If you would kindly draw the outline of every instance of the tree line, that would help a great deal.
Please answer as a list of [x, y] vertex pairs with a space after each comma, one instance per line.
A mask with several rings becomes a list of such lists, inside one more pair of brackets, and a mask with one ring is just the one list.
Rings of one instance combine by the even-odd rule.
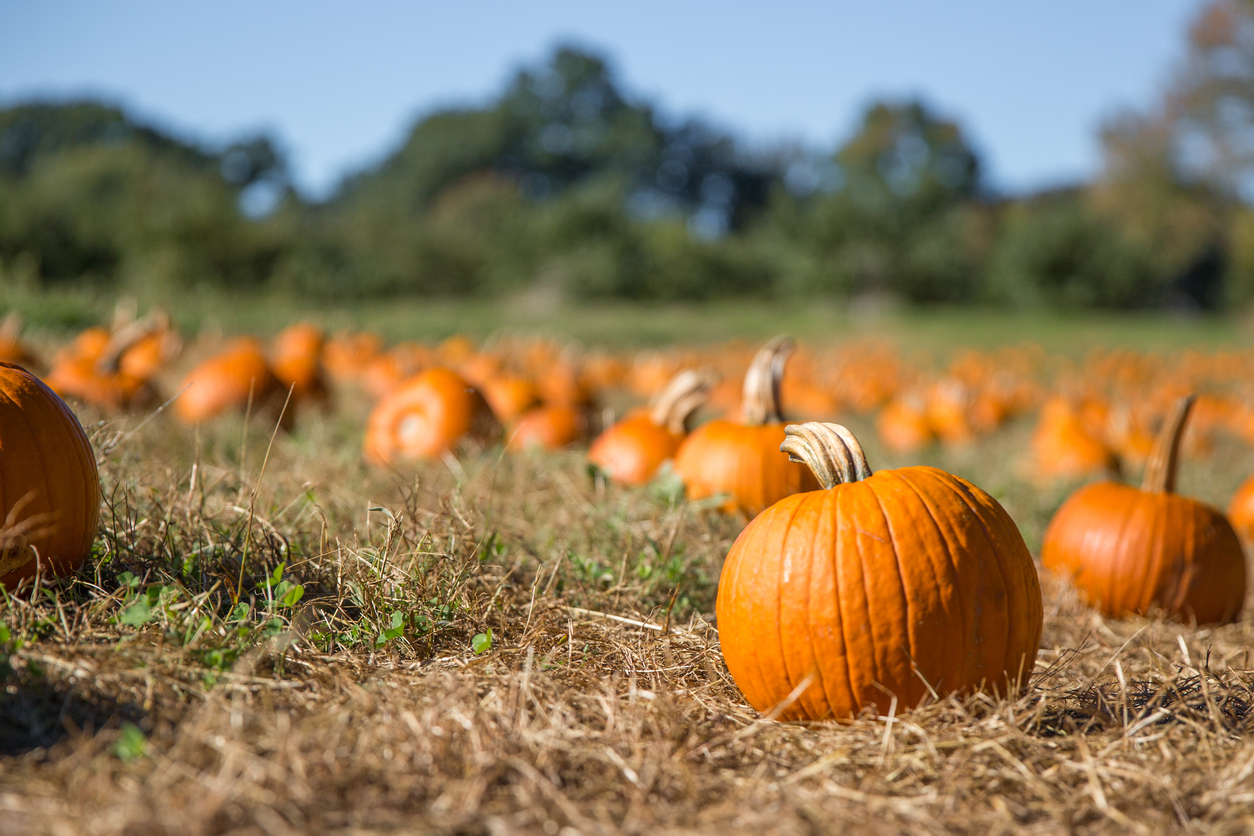
[[292, 188], [282, 153], [263, 135], [211, 150], [139, 122], [119, 108], [97, 102], [25, 103], [0, 111], [0, 280], [47, 288], [80, 284], [169, 297], [189, 287], [260, 288], [331, 299], [394, 296], [497, 296], [538, 291], [573, 299], [699, 300], [730, 296], [797, 298], [885, 295], [909, 301], [1116, 309], [1176, 307], [1222, 309], [1247, 303], [1254, 289], [1254, 0], [1217, 0], [1202, 8], [1188, 32], [1186, 59], [1150, 108], [1114, 115], [1103, 128], [1104, 166], [1093, 182], [1013, 198], [993, 193], [962, 127], [921, 101], [884, 101], [867, 107], [853, 136], [828, 152], [798, 147], [751, 152], [727, 134], [697, 120], [678, 121], [625, 93], [601, 57], [563, 47], [539, 65], [521, 70], [489, 106], [434, 112], [417, 121], [403, 144], [380, 164], [344, 180], [325, 202], [306, 201]]

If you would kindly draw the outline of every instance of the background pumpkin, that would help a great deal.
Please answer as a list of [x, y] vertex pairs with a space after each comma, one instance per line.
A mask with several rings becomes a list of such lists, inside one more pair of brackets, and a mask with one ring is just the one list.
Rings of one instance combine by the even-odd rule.
[[1238, 536], [1219, 510], [1174, 493], [1181, 439], [1194, 396], [1180, 398], [1164, 425], [1146, 465], [1141, 489], [1105, 481], [1081, 488], [1062, 505], [1049, 524], [1042, 543], [1043, 566], [1069, 578], [1088, 602], [1110, 616], [1145, 614], [1158, 607], [1171, 616], [1206, 623], [1231, 621], [1240, 612], [1246, 590], [1246, 567]]
[[589, 449], [588, 460], [614, 481], [627, 485], [642, 485], [651, 480], [663, 462], [673, 457], [684, 439], [689, 418], [706, 400], [717, 379], [711, 371], [684, 370], [675, 376], [658, 395], [650, 409], [630, 414], [599, 435]]
[[587, 421], [582, 411], [564, 403], [539, 406], [525, 412], [511, 429], [507, 443], [507, 449], [514, 453], [533, 448], [553, 451], [570, 446], [583, 435], [587, 427]]
[[453, 371], [436, 366], [418, 374], [381, 399], [369, 416], [364, 442], [364, 451], [367, 459], [376, 464], [387, 465], [400, 461], [434, 457], [449, 451], [465, 436], [484, 438], [497, 425], [490, 409], [478, 391]]
[[787, 496], [756, 517], [735, 541], [724, 564], [717, 597], [717, 622], [726, 665], [749, 703], [763, 713], [781, 704], [809, 678], [812, 683], [779, 716], [790, 720], [851, 719], [867, 706], [886, 714], [895, 695], [901, 708], [917, 706], [933, 688], [940, 695], [988, 688], [1004, 695], [1026, 684], [1034, 666], [1043, 620], [1041, 593], [1033, 561], [1014, 522], [991, 496], [959, 477], [932, 467], [909, 467], [872, 474], [858, 441], [843, 426], [815, 423], [788, 427], [782, 450], [812, 468], [824, 490]]
[[790, 337], [777, 337], [766, 344], [754, 358], [744, 378], [741, 421], [737, 422], [720, 419], [704, 424], [689, 435], [676, 453], [674, 468], [684, 483], [689, 499], [699, 499], [726, 493], [729, 497], [724, 510], [740, 510], [751, 517], [788, 494], [819, 487], [813, 475], [803, 466], [778, 455], [779, 444], [784, 441], [784, 426], [779, 404], [779, 389], [785, 363], [795, 344]]
[[264, 345], [256, 338], [244, 337], [232, 341], [221, 352], [198, 365], [185, 377], [174, 408], [179, 419], [188, 424], [201, 423], [232, 409], [249, 410], [255, 415], [265, 411], [280, 419], [284, 428], [289, 430], [293, 424], [294, 411], [282, 409], [287, 393], [278, 382], [266, 359]]
[[0, 584], [12, 591], [20, 582], [35, 577], [38, 559], [41, 574], [63, 576], [73, 573], [90, 554], [97, 529], [101, 497], [94, 453], [80, 423], [65, 403], [43, 382], [17, 364], [0, 361]]
[[1240, 538], [1246, 542], [1254, 542], [1254, 475], [1240, 485], [1231, 500], [1227, 511], [1228, 519]]

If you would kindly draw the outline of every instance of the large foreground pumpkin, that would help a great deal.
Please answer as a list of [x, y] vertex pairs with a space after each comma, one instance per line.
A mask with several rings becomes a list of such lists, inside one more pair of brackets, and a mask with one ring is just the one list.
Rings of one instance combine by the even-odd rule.
[[1087, 601], [1109, 616], [1145, 614], [1155, 607], [1174, 617], [1204, 623], [1232, 621], [1241, 610], [1246, 588], [1246, 566], [1238, 537], [1222, 513], [1206, 504], [1174, 493], [1181, 438], [1194, 396], [1179, 399], [1165, 423], [1147, 463], [1141, 489], [1107, 481], [1086, 486], [1069, 497], [1052, 519], [1042, 542], [1042, 565], [1069, 578]]
[[0, 361], [0, 584], [12, 591], [20, 582], [35, 577], [37, 570], [45, 576], [63, 576], [72, 573], [90, 554], [97, 528], [101, 496], [94, 454], [81, 426], [64, 402], [38, 378], [15, 364]]
[[804, 466], [779, 455], [779, 445], [784, 441], [784, 426], [779, 403], [780, 384], [785, 363], [795, 344], [791, 338], [777, 337], [766, 344], [754, 358], [744, 378], [741, 421], [715, 420], [698, 427], [684, 441], [675, 455], [674, 467], [684, 484], [688, 497], [693, 500], [724, 494], [729, 497], [723, 508], [729, 511], [739, 510], [751, 517], [785, 496], [819, 487], [814, 477]]
[[812, 468], [825, 489], [785, 497], [754, 519], [735, 541], [724, 564], [717, 597], [717, 623], [727, 667], [749, 703], [763, 713], [783, 704], [800, 686], [807, 685], [779, 716], [795, 720], [848, 719], [869, 707], [886, 714], [895, 696], [900, 709], [916, 706], [933, 690], [940, 695], [985, 689], [1007, 695], [1024, 686], [1033, 669], [1042, 626], [1042, 601], [1036, 569], [1017, 527], [997, 501], [967, 481], [933, 467], [909, 467], [872, 474], [858, 441], [843, 426], [813, 423], [788, 427], [782, 450]]

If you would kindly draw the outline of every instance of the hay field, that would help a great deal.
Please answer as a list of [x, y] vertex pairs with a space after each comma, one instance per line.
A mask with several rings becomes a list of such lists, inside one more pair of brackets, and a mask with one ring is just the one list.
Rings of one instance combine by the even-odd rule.
[[[335, 411], [306, 413], [292, 436], [235, 417], [192, 431], [163, 414], [107, 418], [81, 411], [99, 453], [106, 505], [96, 561], [75, 578], [32, 599], [8, 598], [0, 621], [0, 834], [581, 833], [1240, 833], [1254, 826], [1254, 688], [1249, 659], [1254, 620], [1204, 630], [1154, 619], [1105, 620], [1045, 576], [1045, 626], [1036, 672], [1021, 699], [950, 699], [849, 724], [783, 725], [746, 707], [721, 661], [713, 614], [719, 566], [743, 522], [682, 498], [672, 481], [630, 491], [590, 478], [580, 451], [507, 455], [497, 446], [468, 450], [458, 458], [384, 472], [361, 463], [364, 400], [342, 392]], [[1004, 502], [1035, 554], [1045, 523], [1075, 483], [1036, 487], [1021, 477], [1032, 421], [1023, 418], [973, 447], [931, 450], [921, 458], [972, 479]], [[1254, 451], [1223, 438], [1210, 457], [1183, 463], [1181, 491], [1221, 505], [1254, 466]], [[848, 418], [878, 469], [910, 463], [878, 447], [868, 421]]]

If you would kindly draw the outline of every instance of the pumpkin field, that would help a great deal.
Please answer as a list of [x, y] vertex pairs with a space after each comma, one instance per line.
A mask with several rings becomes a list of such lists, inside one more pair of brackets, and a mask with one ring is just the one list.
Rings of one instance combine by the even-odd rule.
[[195, 322], [111, 299], [88, 328], [28, 324], [11, 313], [0, 334], [0, 834], [583, 833], [1246, 833], [1254, 820], [1254, 631], [1243, 548], [1254, 535], [1254, 353], [1243, 320], [1075, 320], [939, 311], [921, 315], [762, 308], [575, 310], [560, 322], [473, 309], [300, 312], [226, 303]]

